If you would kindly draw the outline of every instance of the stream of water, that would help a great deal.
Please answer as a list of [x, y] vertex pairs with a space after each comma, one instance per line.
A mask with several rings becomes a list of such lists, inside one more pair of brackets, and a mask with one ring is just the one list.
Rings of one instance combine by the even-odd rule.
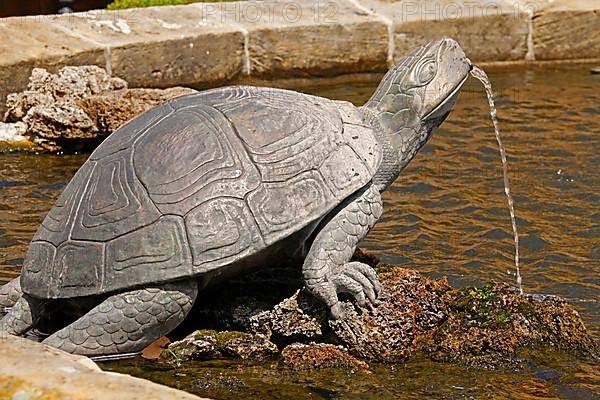
[[[600, 76], [590, 74], [586, 65], [521, 69], [486, 70], [496, 91], [496, 106], [510, 168], [510, 182], [518, 209], [521, 263], [527, 266], [525, 275], [527, 293], [564, 296], [578, 310], [594, 337], [600, 337], [600, 130]], [[514, 240], [507, 216], [497, 145], [490, 132], [488, 101], [478, 81], [469, 79], [452, 113], [392, 186], [383, 194], [386, 212], [362, 245], [385, 261], [413, 268], [433, 277], [446, 276], [454, 286], [479, 285], [491, 279], [514, 282]], [[559, 352], [526, 356], [530, 361], [524, 369], [485, 371], [417, 359], [401, 365], [373, 365], [370, 373], [351, 371], [298, 372], [287, 370], [275, 361], [252, 363], [226, 361], [194, 362], [181, 369], [169, 369], [141, 359], [100, 364], [103, 368], [152, 379], [202, 396], [219, 399], [508, 399], [600, 399], [600, 364]], [[0, 154], [0, 284], [18, 276], [27, 247], [42, 219], [87, 155]], [[363, 104], [377, 85], [381, 76], [290, 87], [323, 96]]]
[[501, 140], [497, 111], [494, 100], [494, 94], [491, 82], [485, 72], [477, 66], [472, 66], [471, 75], [480, 81], [484, 87], [490, 109], [490, 114], [494, 129], [495, 135], [499, 148], [501, 158], [502, 166], [504, 189], [508, 205], [513, 233], [515, 246], [515, 254], [516, 280], [520, 293], [523, 294], [522, 281], [519, 264], [519, 239], [514, 208], [514, 202], [510, 190], [510, 186], [508, 174], [508, 165], [505, 148]]

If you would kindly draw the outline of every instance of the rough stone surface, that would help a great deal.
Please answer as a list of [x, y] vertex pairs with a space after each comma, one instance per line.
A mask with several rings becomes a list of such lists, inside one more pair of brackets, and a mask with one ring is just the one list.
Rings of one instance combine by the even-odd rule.
[[359, 360], [349, 354], [343, 347], [330, 344], [316, 343], [309, 344], [295, 343], [284, 348], [281, 353], [284, 362], [293, 369], [300, 370], [307, 370], [329, 368], [357, 369], [368, 370], [368, 365], [366, 362]]
[[242, 332], [228, 331], [200, 330], [194, 332], [181, 340], [170, 344], [166, 351], [162, 353], [162, 359], [172, 364], [179, 364], [185, 361], [226, 357], [231, 358], [258, 360], [274, 356], [279, 352], [276, 345], [261, 335], [254, 335]]
[[26, 140], [26, 137], [23, 135], [26, 133], [27, 127], [23, 122], [10, 123], [6, 123], [0, 122], [0, 140], [7, 141], [15, 141]]
[[[218, 3], [223, 20], [241, 25], [248, 32], [249, 71], [251, 75], [262, 76], [314, 76], [364, 71], [387, 70], [388, 40], [388, 33], [386, 25], [381, 19], [366, 12], [349, 1], [341, 0], [334, 2], [315, 2], [311, 0], [302, 0], [291, 2], [256, 2]], [[198, 8], [206, 9], [206, 5], [199, 3]]]
[[458, 362], [479, 366], [492, 366], [511, 363], [512, 357], [525, 347], [545, 346], [589, 356], [598, 359], [600, 355], [598, 345], [590, 335], [576, 310], [562, 299], [552, 296], [520, 296], [505, 285], [486, 284], [482, 287], [448, 291], [443, 295], [442, 300], [449, 310], [448, 315], [442, 324], [428, 334], [420, 338], [420, 347], [435, 360]]
[[412, 1], [358, 0], [364, 7], [379, 15], [386, 16], [394, 25], [394, 58], [400, 57], [416, 45], [420, 45], [438, 37], [445, 36], [452, 37], [460, 43], [468, 57], [475, 62], [490, 61], [506, 61], [524, 59], [527, 52], [527, 13], [520, 13], [515, 3], [506, 0], [481, 2], [441, 0], [430, 1], [426, 0]]
[[83, 99], [79, 102], [79, 106], [93, 121], [98, 130], [98, 136], [107, 136], [123, 124], [153, 107], [161, 104], [167, 100], [177, 97], [194, 93], [195, 90], [183, 87], [172, 87], [174, 88], [160, 89], [132, 88], [99, 95], [93, 95]]
[[436, 327], [447, 317], [448, 311], [440, 295], [450, 287], [443, 281], [436, 281], [428, 279], [411, 270], [394, 269], [394, 272], [379, 275], [383, 288], [379, 298], [380, 304], [371, 312], [354, 306], [351, 302], [344, 302], [342, 315], [336, 320], [330, 319], [326, 309], [304, 290], [300, 291], [277, 305], [271, 311], [252, 317], [256, 321], [253, 325], [261, 328], [263, 334], [270, 336], [277, 344], [293, 341], [308, 343], [316, 340], [334, 343], [340, 343], [361, 359], [379, 361], [397, 361], [407, 358], [415, 349], [415, 341], [418, 335]]
[[599, 10], [598, 3], [590, 0], [487, 0], [478, 2], [443, 0], [396, 1], [390, 0], [340, 0], [318, 3], [303, 1], [210, 3], [114, 11], [98, 10], [64, 16], [23, 17], [0, 19], [0, 37], [12, 37], [0, 44], [0, 81], [0, 112], [4, 112], [3, 103], [7, 93], [23, 90], [33, 67], [47, 68], [52, 72], [64, 65], [98, 65], [127, 80], [132, 86], [157, 87], [191, 84], [212, 86], [250, 76], [265, 78], [280, 76], [288, 78], [383, 70], [389, 58], [398, 58], [408, 49], [441, 35], [451, 35], [465, 48], [467, 55], [477, 62], [523, 61], [532, 59], [545, 60], [600, 58]]
[[[549, 347], [598, 358], [598, 346], [590, 336], [577, 312], [563, 300], [553, 297], [522, 296], [504, 284], [490, 284], [477, 288], [452, 289], [445, 280], [430, 279], [413, 270], [382, 264], [377, 267], [383, 288], [380, 297], [380, 304], [373, 310], [368, 311], [347, 300], [343, 302], [343, 312], [337, 320], [330, 319], [326, 308], [303, 289], [266, 310], [259, 311], [266, 301], [265, 295], [244, 299], [249, 308], [256, 311], [247, 315], [248, 322], [242, 324], [245, 331], [268, 338], [280, 348], [286, 348], [281, 355], [285, 361], [301, 364], [303, 359], [313, 359], [308, 355], [319, 353], [321, 349], [326, 349], [325, 365], [334, 366], [344, 362], [345, 355], [330, 351], [331, 347], [317, 347], [323, 344], [341, 346], [353, 357], [368, 362], [401, 362], [419, 353], [436, 360], [454, 362], [484, 368], [511, 365], [521, 350], [534, 348], [543, 349]], [[209, 306], [202, 311], [203, 315], [209, 315], [211, 306], [221, 313], [229, 308], [227, 302], [220, 301], [219, 305]], [[259, 279], [257, 284], [264, 292], [272, 294], [277, 289]], [[227, 294], [229, 283], [215, 289]], [[262, 306], [253, 308], [254, 303]]]
[[111, 372], [104, 372], [93, 362], [85, 357], [68, 354], [48, 346], [12, 336], [4, 335], [0, 339], [0, 399], [32, 399], [61, 400], [66, 399], [77, 400], [92, 399], [96, 400], [111, 399], [164, 399], [199, 400], [199, 397], [145, 380]]
[[[318, 340], [322, 338], [323, 333], [322, 329], [323, 321], [327, 319], [327, 310], [324, 305], [315, 302], [313, 297], [304, 290], [300, 290], [290, 297], [275, 305], [272, 310], [259, 313], [250, 317], [249, 329], [254, 332], [273, 337], [279, 343], [291, 343], [298, 340], [305, 341]], [[318, 315], [321, 318], [316, 319], [314, 315]]]
[[541, 9], [533, 18], [534, 31], [533, 41], [535, 57], [539, 60], [574, 59], [580, 59], [600, 57], [600, 3], [597, 3], [595, 9], [557, 10], [549, 9]]
[[100, 46], [81, 39], [77, 35], [65, 33], [51, 23], [44, 17], [16, 17], [0, 19], [0, 38], [10, 38], [10, 40], [0, 40], [0, 113], [4, 112], [4, 105], [6, 97], [9, 93], [22, 90], [26, 87], [31, 72], [35, 67], [46, 68], [53, 72], [65, 65], [105, 65], [104, 56], [104, 51]]
[[23, 134], [44, 148], [54, 150], [74, 139], [86, 140], [106, 137], [125, 122], [168, 99], [182, 95], [193, 93], [193, 89], [173, 88], [164, 90], [154, 89], [128, 89], [125, 80], [110, 76], [104, 69], [94, 66], [83, 66], [79, 67], [63, 67], [55, 75], [44, 69], [33, 69], [26, 91], [9, 94], [7, 101], [7, 110], [3, 119], [10, 122], [22, 121], [26, 128]]
[[226, 22], [221, 21], [218, 15], [205, 12], [200, 8], [189, 6], [162, 6], [128, 10], [81, 13], [54, 18], [52, 22], [66, 30], [110, 49], [107, 55], [107, 63], [112, 73], [125, 79], [134, 87], [164, 87], [201, 82], [207, 84], [217, 84], [231, 79], [242, 71], [243, 61], [244, 37], [240, 29]]

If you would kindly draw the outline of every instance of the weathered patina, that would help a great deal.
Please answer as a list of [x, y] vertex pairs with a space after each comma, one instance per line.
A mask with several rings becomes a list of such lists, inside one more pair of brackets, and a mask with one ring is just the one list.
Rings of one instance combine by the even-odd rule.
[[132, 120], [106, 139], [80, 168], [45, 219], [30, 245], [20, 279], [0, 289], [0, 307], [13, 307], [0, 322], [0, 330], [19, 335], [29, 331], [47, 311], [57, 307], [72, 308], [79, 319], [45, 339], [45, 343], [72, 352], [90, 355], [138, 351], [180, 324], [193, 306], [198, 290], [239, 273], [275, 263], [301, 264], [306, 288], [327, 305], [334, 319], [342, 312], [337, 293], [350, 292], [361, 306], [374, 306], [380, 287], [375, 271], [365, 263], [350, 260], [358, 244], [379, 219], [384, 209], [380, 195], [395, 179], [451, 111], [471, 67], [460, 46], [452, 39], [439, 39], [417, 49], [389, 71], [369, 101], [363, 107], [281, 89], [240, 86], [216, 89], [173, 99]]

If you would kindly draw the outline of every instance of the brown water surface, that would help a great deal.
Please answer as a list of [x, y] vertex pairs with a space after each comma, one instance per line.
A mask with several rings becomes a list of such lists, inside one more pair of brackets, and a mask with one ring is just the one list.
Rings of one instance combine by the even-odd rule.
[[[487, 72], [497, 92], [498, 115], [509, 162], [510, 179], [520, 234], [521, 268], [525, 292], [565, 296], [579, 311], [596, 338], [600, 333], [600, 108], [600, 76], [590, 75], [588, 67], [571, 66], [534, 69], [491, 70]], [[385, 215], [363, 244], [381, 257], [383, 261], [411, 267], [434, 276], [447, 276], [453, 285], [479, 284], [492, 278], [514, 284], [513, 241], [502, 178], [502, 172], [485, 94], [477, 81], [469, 80], [452, 114], [385, 195]], [[285, 398], [340, 398], [373, 399], [401, 398], [600, 399], [600, 366], [562, 354], [548, 354], [541, 358], [532, 357], [531, 367], [521, 371], [480, 371], [425, 361], [411, 361], [407, 365], [373, 366], [373, 374], [330, 371], [319, 373], [291, 373], [275, 362], [256, 365], [227, 362], [199, 362], [179, 370], [164, 370], [149, 362], [138, 360], [106, 364], [105, 368], [129, 372], [209, 397], [270, 399]], [[0, 282], [17, 276], [29, 241], [43, 217], [86, 156], [0, 154]], [[303, 91], [362, 104], [372, 93], [377, 80], [302, 86]]]

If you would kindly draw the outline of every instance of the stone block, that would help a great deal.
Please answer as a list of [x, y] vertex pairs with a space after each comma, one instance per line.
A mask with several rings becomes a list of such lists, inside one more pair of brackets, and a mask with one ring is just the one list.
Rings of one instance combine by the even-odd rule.
[[537, 60], [583, 59], [588, 58], [600, 58], [600, 1], [595, 9], [556, 10], [541, 10], [535, 14], [533, 21], [534, 32], [533, 37], [534, 53]]
[[396, 60], [416, 47], [439, 37], [448, 36], [458, 41], [465, 50], [466, 54], [475, 62], [488, 61], [508, 61], [524, 59], [527, 52], [528, 14], [518, 4], [503, 0], [486, 0], [474, 1], [466, 0], [402, 1], [358, 0], [364, 7], [391, 20], [394, 28], [394, 55]]
[[[218, 11], [222, 22], [234, 23], [242, 27], [248, 33], [247, 46], [250, 74], [254, 76], [274, 76], [297, 77], [320, 76], [369, 71], [382, 71], [387, 69], [388, 39], [387, 26], [381, 19], [368, 13], [348, 1], [343, 0], [334, 2], [317, 2], [310, 0], [263, 2], [227, 2], [218, 4]], [[196, 6], [205, 10], [216, 5], [197, 4]]]
[[54, 72], [63, 65], [92, 65], [105, 66], [104, 51], [102, 47], [91, 42], [83, 40], [79, 37], [66, 33], [55, 26], [49, 18], [37, 16], [39, 17], [20, 17], [0, 19], [0, 51], [0, 119], [4, 113], [7, 94], [23, 90], [26, 86], [32, 69], [36, 67], [42, 67]]
[[104, 372], [92, 361], [86, 357], [69, 354], [46, 345], [3, 333], [0, 338], [0, 399], [71, 399], [75, 400], [90, 399], [100, 400], [117, 399], [193, 400], [204, 400], [197, 396], [142, 379], [113, 372]]
[[54, 18], [57, 24], [68, 31], [109, 48], [109, 64], [112, 74], [128, 81], [131, 87], [164, 87], [199, 83], [216, 84], [230, 80], [242, 71], [244, 51], [244, 35], [240, 29], [230, 24], [220, 22], [216, 16], [204, 13], [202, 9], [194, 6], [165, 6], [115, 11], [98, 10]]

